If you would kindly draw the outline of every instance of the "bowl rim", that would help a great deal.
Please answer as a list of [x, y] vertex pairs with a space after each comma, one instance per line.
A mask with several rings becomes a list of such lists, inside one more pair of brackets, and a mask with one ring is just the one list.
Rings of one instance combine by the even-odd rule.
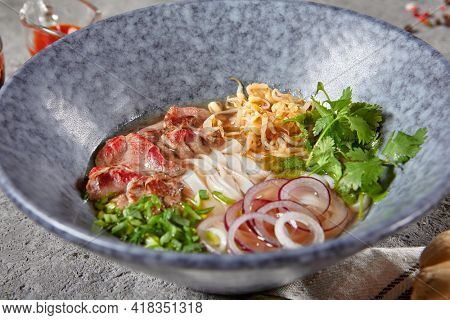
[[[0, 162], [0, 187], [19, 209], [48, 230], [67, 240], [104, 255], [149, 266], [156, 265], [160, 266], [205, 269], [239, 269], [259, 266], [267, 268], [295, 263], [304, 264], [333, 259], [335, 257], [343, 258], [367, 247], [426, 214], [429, 209], [439, 204], [439, 200], [445, 196], [450, 190], [450, 170], [444, 173], [442, 179], [434, 185], [429, 197], [423, 199], [413, 208], [405, 207], [393, 217], [366, 229], [353, 232], [325, 242], [321, 244], [293, 250], [283, 250], [267, 253], [258, 253], [243, 255], [192, 254], [150, 250], [146, 248], [125, 243], [110, 236], [100, 235], [94, 235], [81, 228], [64, 224], [54, 219], [36, 206], [28, 201], [26, 195], [16, 188]], [[299, 6], [313, 7], [318, 10], [331, 10], [339, 13], [353, 16], [381, 26], [388, 31], [394, 31], [402, 41], [414, 41], [424, 50], [429, 51], [433, 57], [443, 63], [450, 71], [450, 63], [438, 51], [422, 40], [409, 33], [382, 20], [346, 9], [307, 1], [281, 0], [276, 0], [271, 2], [292, 3]], [[183, 1], [179, 0], [138, 9], [104, 19], [59, 40], [30, 59], [20, 68], [14, 74], [0, 91], [0, 103], [2, 96], [15, 79], [20, 77], [22, 71], [45, 55], [46, 52], [61, 43], [68, 43], [79, 34], [109, 23], [116, 19], [125, 19], [138, 13], [160, 6], [185, 5], [214, 2], [234, 2], [239, 0], [195, 0]], [[266, 0], [243, 0], [247, 2], [266, 2]]]

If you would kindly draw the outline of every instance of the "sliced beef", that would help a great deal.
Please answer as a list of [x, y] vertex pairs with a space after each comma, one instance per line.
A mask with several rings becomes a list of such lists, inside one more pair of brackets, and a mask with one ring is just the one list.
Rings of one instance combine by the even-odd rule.
[[158, 147], [140, 134], [131, 133], [126, 136], [119, 136], [108, 140], [103, 148], [99, 152], [96, 158], [96, 166], [107, 166], [126, 165], [132, 170], [142, 174], [148, 174], [157, 172], [161, 172], [173, 176], [178, 176], [184, 172], [180, 164], [174, 160], [166, 160]]
[[209, 111], [205, 109], [201, 108], [193, 107], [182, 107], [172, 106], [166, 114], [164, 119], [166, 127], [173, 127], [192, 128], [192, 127], [196, 128], [200, 127], [207, 118], [211, 115]]
[[205, 144], [212, 148], [218, 148], [224, 144], [225, 140], [223, 136], [221, 131], [219, 129], [211, 128], [202, 128], [200, 129], [199, 130], [199, 134], [203, 139]]
[[161, 137], [161, 141], [176, 154], [178, 158], [183, 159], [191, 158], [195, 155], [191, 150], [187, 144], [194, 139], [194, 134], [192, 130], [188, 129], [182, 129], [174, 128], [173, 130], [169, 131]]
[[137, 178], [131, 180], [127, 187], [126, 194], [129, 204], [137, 201], [143, 196], [152, 194], [161, 197], [167, 205], [173, 205], [181, 201], [181, 192], [183, 187], [181, 183], [174, 179], [168, 179], [163, 175], [152, 175], [154, 176], [149, 176]]
[[121, 162], [127, 150], [127, 142], [125, 136], [120, 135], [112, 138], [106, 141], [105, 145], [98, 153], [95, 161], [97, 166], [108, 166], [118, 164]]
[[151, 142], [155, 144], [158, 142], [161, 136], [164, 132], [164, 126], [165, 128], [164, 120], [161, 121], [157, 123], [146, 127], [138, 131], [137, 133], [144, 137]]
[[225, 142], [220, 130], [209, 128], [202, 128], [203, 122], [210, 114], [207, 110], [193, 107], [182, 108], [173, 106], [168, 111], [163, 121], [127, 135], [120, 135], [108, 140], [98, 153], [95, 161], [97, 166], [91, 170], [86, 188], [90, 199], [95, 200], [105, 196], [115, 195], [114, 201], [121, 208], [136, 201], [144, 195], [154, 194], [163, 198], [166, 204], [171, 205], [181, 201], [182, 185], [178, 177], [182, 175], [185, 170], [180, 159], [192, 158], [199, 154], [207, 154], [211, 152], [211, 148], [218, 148]]
[[190, 148], [194, 154], [209, 154], [212, 148], [217, 148], [223, 145], [225, 141], [220, 130], [212, 128], [199, 128], [193, 130], [193, 138], [187, 143]]
[[137, 201], [144, 195], [154, 194], [163, 198], [166, 204], [172, 205], [181, 201], [182, 184], [177, 180], [163, 174], [155, 174], [151, 176], [144, 176], [137, 173], [124, 166], [115, 166], [111, 167], [94, 167], [89, 174], [89, 179], [86, 188], [90, 200], [96, 200], [106, 196], [116, 195], [111, 201], [115, 201], [117, 205], [122, 208], [129, 204]]
[[145, 183], [146, 177], [142, 176], [142, 177], [135, 178], [131, 180], [129, 184], [127, 186], [125, 195], [129, 203], [137, 202], [144, 194], [145, 196]]
[[124, 166], [117, 166], [113, 167], [94, 167], [90, 172], [88, 176], [89, 179], [86, 188], [90, 200], [96, 200], [105, 196], [109, 196], [115, 194], [120, 194], [125, 192], [128, 184], [133, 178], [139, 177], [141, 176], [137, 173]]
[[165, 159], [171, 159], [176, 158], [176, 154], [175, 154], [173, 149], [172, 149], [165, 143], [165, 139], [162, 139], [160, 138], [157, 144], [156, 144], [159, 149], [163, 155]]
[[163, 197], [164, 201], [167, 205], [173, 205], [181, 201], [181, 194], [183, 187], [182, 183], [176, 179], [166, 179], [161, 175], [157, 175], [150, 177], [146, 180], [145, 184], [145, 188], [147, 192]]
[[211, 148], [215, 148], [219, 147], [224, 143], [224, 139], [219, 129], [203, 128], [197, 128], [191, 129], [181, 128], [173, 128], [172, 130], [168, 130], [165, 134], [161, 136], [160, 142], [164, 144], [174, 154], [181, 159], [187, 159], [195, 157], [198, 154], [208, 154], [211, 152]]
[[195, 154], [208, 154], [212, 151], [211, 150], [207, 144], [205, 144], [205, 142], [199, 133], [197, 129], [194, 134], [192, 139], [187, 143], [189, 147], [193, 152]]

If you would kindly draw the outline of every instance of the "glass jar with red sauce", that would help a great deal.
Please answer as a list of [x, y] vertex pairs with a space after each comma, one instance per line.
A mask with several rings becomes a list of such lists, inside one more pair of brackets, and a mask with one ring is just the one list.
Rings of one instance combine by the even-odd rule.
[[22, 24], [25, 28], [26, 36], [26, 44], [30, 55], [34, 55], [54, 42], [58, 40], [66, 35], [76, 31], [94, 22], [100, 18], [100, 12], [93, 4], [86, 0], [30, 0], [25, 3], [20, 11], [20, 19]]

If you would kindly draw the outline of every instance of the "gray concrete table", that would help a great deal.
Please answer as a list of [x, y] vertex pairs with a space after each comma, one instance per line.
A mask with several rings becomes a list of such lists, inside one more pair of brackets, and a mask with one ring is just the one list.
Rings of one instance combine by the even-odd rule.
[[[144, 274], [132, 271], [126, 267], [116, 264], [54, 236], [33, 222], [21, 212], [0, 192], [0, 299], [47, 299], [51, 298], [68, 299], [91, 299], [95, 298], [112, 299], [209, 299], [218, 297], [197, 292], [171, 284]], [[398, 246], [416, 246], [425, 245], [438, 233], [450, 228], [450, 198], [447, 198], [426, 216], [402, 231], [382, 241], [376, 245], [389, 247]], [[385, 20], [400, 27], [415, 23], [414, 19], [405, 13], [404, 7], [408, 0], [320, 0], [316, 2], [337, 5]], [[9, 75], [26, 61], [28, 57], [17, 16], [13, 11], [0, 4], [0, 32], [3, 39], [7, 73]], [[450, 53], [450, 29], [443, 26], [430, 29], [420, 24], [416, 35], [431, 44], [449, 59]], [[105, 16], [109, 16], [164, 1], [140, 0], [114, 1], [107, 0], [94, 0]], [[427, 0], [418, 2], [425, 7], [432, 9], [442, 4], [442, 0]], [[1, 0], [16, 10], [20, 9], [23, 0]]]

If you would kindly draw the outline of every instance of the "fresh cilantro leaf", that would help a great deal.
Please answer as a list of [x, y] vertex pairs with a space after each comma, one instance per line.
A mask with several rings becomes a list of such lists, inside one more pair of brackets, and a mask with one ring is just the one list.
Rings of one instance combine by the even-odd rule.
[[383, 140], [380, 133], [378, 132], [377, 131], [375, 138], [371, 141], [372, 142], [365, 147], [368, 149], [373, 151], [371, 152], [375, 154], [379, 149], [382, 146]]
[[[319, 136], [316, 142], [320, 142], [322, 138], [329, 136], [334, 140], [335, 146], [337, 152], [345, 152], [356, 146], [367, 145], [372, 145], [377, 138], [377, 129], [382, 118], [379, 106], [365, 103], [351, 103], [352, 93], [350, 88], [344, 89], [339, 100], [331, 101], [324, 88], [322, 83], [318, 83], [316, 93], [323, 91], [327, 98], [326, 102], [330, 104], [331, 109], [326, 108], [318, 101], [313, 98], [313, 105], [320, 116], [316, 121], [313, 131], [314, 136]], [[307, 161], [308, 166], [316, 151], [314, 146]]]
[[[323, 83], [319, 81], [316, 90], [315, 95], [316, 97], [319, 92], [323, 92], [327, 99], [326, 102], [330, 105], [331, 109], [332, 112], [337, 113], [342, 109], [347, 107], [351, 102], [352, 96], [352, 91], [350, 87], [345, 88], [342, 93], [340, 98], [337, 100], [331, 101], [330, 97], [325, 89]], [[319, 110], [320, 108], [322, 105], [313, 99], [319, 106]], [[323, 115], [321, 111], [323, 111], [324, 110], [320, 110], [318, 111]]]
[[334, 149], [334, 140], [330, 137], [325, 137], [325, 138], [316, 144], [317, 152], [316, 157], [320, 159], [320, 157], [325, 155], [328, 156], [333, 155]]
[[333, 122], [334, 118], [332, 115], [328, 115], [323, 117], [322, 117], [317, 120], [314, 127], [313, 132], [314, 135], [317, 136], [328, 126]]
[[370, 104], [363, 102], [352, 103], [349, 107], [349, 113], [355, 116], [357, 116], [365, 120], [368, 124], [372, 130], [374, 130], [379, 127], [382, 120], [381, 107], [375, 104]]
[[332, 137], [335, 142], [336, 149], [340, 151], [345, 152], [352, 148], [353, 143], [357, 140], [356, 134], [350, 127], [349, 122], [344, 118], [340, 118], [342, 119], [337, 119], [328, 132], [328, 136]]
[[[313, 173], [328, 174], [335, 179], [336, 189], [347, 204], [354, 204], [358, 198], [362, 199], [363, 195], [367, 195], [375, 201], [382, 199], [387, 194], [389, 186], [395, 176], [394, 169], [396, 165], [404, 163], [417, 154], [426, 137], [426, 129], [420, 129], [412, 136], [400, 132], [391, 135], [382, 153], [387, 160], [383, 160], [378, 157], [377, 153], [383, 141], [380, 128], [383, 120], [380, 106], [363, 102], [352, 102], [352, 88], [345, 88], [338, 100], [332, 100], [325, 89], [323, 83], [319, 82], [316, 89], [315, 95], [311, 98], [313, 109], [309, 112], [315, 116], [305, 115], [299, 116], [296, 122], [306, 146], [312, 145], [306, 148], [310, 153], [305, 165], [307, 170]], [[326, 100], [320, 101], [316, 98], [320, 91], [325, 95]]]
[[310, 164], [310, 170], [315, 173], [323, 174], [327, 174], [331, 176], [334, 180], [339, 180], [342, 175], [342, 168], [341, 164], [334, 154], [335, 149], [334, 140], [330, 137], [326, 137], [315, 145], [315, 151], [314, 155], [311, 159]]
[[361, 188], [361, 192], [366, 194], [370, 196], [372, 198], [380, 196], [380, 195], [386, 191], [383, 188], [379, 182], [372, 182], [374, 183], [367, 184], [363, 184], [363, 186]]
[[413, 136], [409, 135], [403, 132], [399, 131], [395, 137], [394, 136], [395, 132], [392, 133], [385, 147], [382, 152], [383, 155], [392, 162], [401, 164], [406, 162], [413, 157], [420, 151], [421, 147], [425, 140], [427, 135], [427, 128], [419, 128]]
[[312, 105], [319, 115], [322, 117], [333, 115], [333, 114], [332, 110], [326, 107], [319, 102], [313, 98], [312, 99]]
[[350, 125], [351, 130], [355, 131], [357, 133], [358, 141], [363, 144], [368, 143], [372, 140], [375, 135], [375, 132], [370, 128], [368, 124], [363, 118], [356, 116], [348, 116], [346, 117]]
[[352, 91], [351, 87], [348, 87], [344, 89], [342, 94], [339, 100], [347, 100], [351, 101], [352, 97]]
[[324, 87], [323, 83], [322, 82], [318, 82], [316, 89], [315, 96], [321, 91], [324, 93], [327, 98], [328, 102], [330, 99], [330, 98]]
[[379, 180], [378, 184], [379, 185], [372, 188], [367, 188], [366, 192], [372, 199], [375, 202], [381, 201], [388, 194], [389, 188], [390, 185], [395, 177], [394, 166], [385, 166], [385, 169]]
[[346, 204], [351, 205], [355, 204], [357, 202], [359, 193], [352, 190], [346, 189], [345, 189], [341, 186], [339, 184], [336, 188], [336, 190], [341, 198], [343, 199]]
[[352, 161], [365, 161], [369, 160], [370, 156], [369, 156], [368, 152], [366, 152], [360, 148], [357, 148], [350, 150], [346, 155], [347, 158]]
[[344, 108], [345, 108], [351, 103], [352, 97], [352, 91], [350, 87], [347, 87], [347, 88], [343, 90], [341, 97], [340, 96], [339, 100], [333, 101], [329, 101], [331, 108], [334, 112], [338, 112]]
[[302, 138], [307, 148], [311, 145], [311, 141], [313, 137], [312, 131], [314, 126], [316, 122], [320, 117], [320, 115], [317, 110], [312, 110], [314, 111], [309, 111], [299, 115], [295, 117], [284, 120], [284, 123], [288, 123], [292, 122], [296, 124], [300, 132], [298, 137]]
[[346, 162], [345, 165], [344, 175], [343, 176], [339, 183], [345, 190], [357, 190], [360, 188], [373, 188], [376, 183], [383, 172], [383, 167], [382, 162], [378, 157], [373, 157], [368, 160], [362, 161], [356, 161]]
[[331, 177], [336, 181], [338, 181], [342, 176], [342, 165], [340, 161], [334, 157], [330, 157], [327, 163], [326, 163], [322, 166], [324, 173], [329, 175]]

